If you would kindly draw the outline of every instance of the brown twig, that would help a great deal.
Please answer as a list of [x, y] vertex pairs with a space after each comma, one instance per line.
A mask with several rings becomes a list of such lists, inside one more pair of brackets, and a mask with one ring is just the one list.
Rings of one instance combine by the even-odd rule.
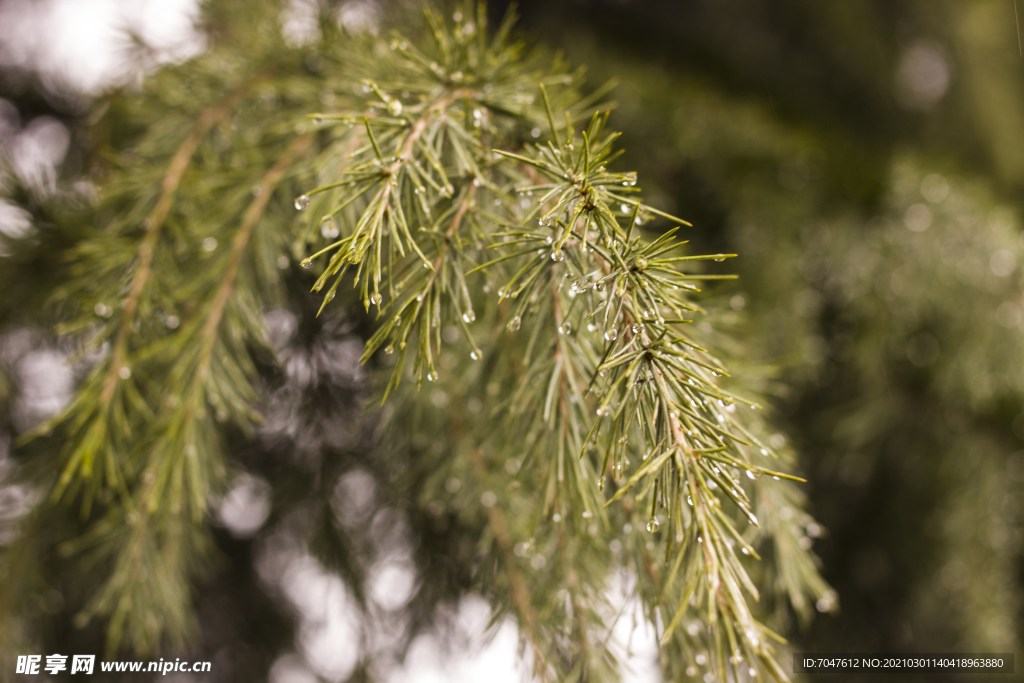
[[116, 388], [127, 350], [128, 336], [142, 292], [152, 273], [152, 263], [156, 245], [165, 221], [170, 211], [177, 188], [195, 152], [203, 138], [216, 123], [224, 118], [252, 86], [251, 80], [235, 88], [215, 106], [206, 110], [199, 116], [190, 133], [177, 149], [162, 180], [160, 197], [147, 218], [146, 234], [139, 248], [139, 258], [128, 296], [123, 305], [124, 312], [116, 337], [110, 363], [100, 396], [100, 404], [105, 407], [109, 404]]
[[276, 186], [295, 157], [303, 152], [309, 145], [314, 137], [310, 133], [295, 139], [283, 153], [275, 164], [264, 176], [259, 186], [260, 192], [245, 213], [241, 226], [234, 238], [231, 255], [215, 297], [209, 317], [203, 326], [201, 334], [204, 339], [204, 345], [200, 358], [200, 366], [196, 374], [196, 381], [201, 382], [206, 376], [217, 330], [228, 300], [233, 290], [235, 278], [253, 229], [265, 210]]

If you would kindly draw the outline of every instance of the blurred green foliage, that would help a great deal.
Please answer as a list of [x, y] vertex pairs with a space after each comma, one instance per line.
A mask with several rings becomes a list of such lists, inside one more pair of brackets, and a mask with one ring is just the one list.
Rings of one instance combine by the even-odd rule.
[[818, 619], [799, 639], [803, 647], [825, 651], [1013, 651], [1022, 641], [1021, 501], [1024, 392], [1020, 198], [1024, 183], [1024, 73], [1013, 2], [725, 2], [594, 2], [552, 6], [526, 2], [522, 11], [532, 29], [591, 67], [591, 79], [618, 78], [619, 115], [634, 164], [654, 177], [663, 206], [693, 218], [703, 249], [737, 251], [737, 304], [756, 359], [783, 368], [773, 386], [811, 482], [812, 511], [829, 526], [829, 539], [817, 545], [843, 606], [841, 616]]
[[[813, 548], [823, 559], [823, 574], [840, 595], [841, 612], [799, 624], [784, 603], [772, 605], [779, 623], [789, 623], [795, 650], [842, 651], [1009, 652], [1019, 648], [1024, 621], [1021, 487], [1024, 482], [1024, 249], [1019, 201], [1024, 189], [1024, 69], [1012, 0], [862, 0], [842, 4], [786, 0], [527, 2], [518, 31], [564, 51], [570, 62], [588, 65], [590, 86], [617, 79], [612, 123], [624, 132], [625, 166], [639, 169], [653, 205], [691, 220], [696, 252], [741, 254], [731, 265], [740, 281], [712, 289], [707, 302], [718, 324], [746, 343], [729, 347], [741, 366], [776, 398], [776, 418], [799, 455], [811, 512], [826, 529]], [[314, 491], [301, 525], [312, 525], [321, 562], [360, 583], [341, 546], [368, 542], [341, 532], [331, 518], [328, 483], [348, 469], [372, 467], [359, 454], [367, 440], [353, 407], [359, 393], [328, 382], [275, 389], [301, 419], [290, 439], [304, 441], [305, 462], [281, 463], [269, 447], [234, 438], [230, 447], [249, 468], [276, 480], [275, 511]], [[397, 472], [424, 497], [408, 519], [424, 581], [416, 618], [428, 621], [436, 605], [469, 589], [482, 517], [432, 508], [430, 495], [453, 476], [410, 469], [404, 454], [445, 442], [446, 425], [420, 414], [434, 438], [394, 447], [394, 462], [371, 474], [385, 482]], [[263, 593], [252, 569], [252, 546], [218, 531], [215, 539], [225, 563], [198, 591], [218, 606], [204, 633], [203, 651], [227, 648], [236, 664], [258, 649], [251, 668], [237, 666], [233, 677], [259, 676], [291, 638], [294, 618], [263, 597], [253, 616], [266, 626], [257, 635], [242, 624], [240, 606]], [[46, 255], [36, 253], [4, 286], [16, 294], [2, 302], [5, 324], [22, 321], [37, 307]], [[290, 305], [303, 313], [289, 345], [315, 358], [323, 327], [363, 335], [365, 322], [315, 321], [313, 303], [296, 295]], [[97, 633], [69, 631], [72, 615], [41, 599], [36, 612], [45, 643], [100, 649]], [[248, 15], [224, 15], [232, 3], [220, 3], [208, 20], [213, 32], [241, 25]], [[322, 415], [317, 392], [334, 392], [336, 414]], [[332, 435], [331, 419], [352, 423], [346, 440]], [[46, 206], [39, 205], [35, 222], [46, 227]], [[42, 565], [54, 559], [24, 551]], [[73, 575], [53, 582], [72, 586]]]

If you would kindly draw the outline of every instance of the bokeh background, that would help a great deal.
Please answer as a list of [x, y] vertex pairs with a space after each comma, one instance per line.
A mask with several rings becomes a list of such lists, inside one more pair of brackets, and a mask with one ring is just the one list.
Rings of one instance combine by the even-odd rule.
[[[1024, 261], [1024, 60], [1014, 0], [713, 0], [522, 0], [518, 32], [587, 67], [591, 87], [615, 79], [613, 126], [624, 131], [625, 165], [639, 170], [652, 204], [693, 221], [688, 236], [700, 252], [734, 252], [738, 282], [713, 290], [725, 326], [746, 343], [735, 351], [750, 371], [765, 373], [780, 427], [800, 455], [812, 512], [825, 525], [815, 546], [842, 608], [791, 630], [797, 649], [816, 651], [1020, 652], [1024, 620], [1022, 542], [1024, 467]], [[520, 680], [515, 627], [509, 621], [486, 643], [477, 638], [490, 616], [484, 600], [445, 587], [455, 598], [444, 632], [410, 630], [382, 618], [370, 626], [357, 620], [347, 584], [310, 557], [298, 541], [310, 514], [289, 516], [288, 487], [268, 486], [270, 452], [284, 439], [338, 479], [326, 514], [336, 515], [374, 562], [367, 591], [379, 605], [402, 604], [413, 588], [415, 548], [438, 540], [430, 525], [403, 517], [359, 459], [359, 439], [373, 430], [357, 410], [366, 386], [358, 366], [360, 331], [340, 320], [326, 343], [292, 310], [268, 315], [271, 336], [288, 361], [288, 378], [269, 403], [270, 419], [256, 444], [237, 444], [255, 474], [238, 480], [219, 506], [218, 544], [224, 563], [200, 592], [204, 629], [201, 658], [214, 660], [214, 679], [289, 683], [371, 676], [391, 681]], [[36, 200], [81, 187], [94, 99], [112, 88], [131, 88], [156, 68], [202, 54], [208, 39], [193, 25], [201, 10], [194, 0], [0, 0], [0, 151], [7, 169]], [[0, 477], [12, 468], [11, 437], [61, 409], [80, 371], [65, 364], [68, 351], [41, 322], [28, 280], [0, 301], [0, 431]], [[658, 681], [651, 634], [626, 618], [615, 631], [632, 681]], [[414, 11], [414, 4], [354, 0], [341, 5], [337, 17], [352, 30], [377, 31], [388, 16]], [[37, 616], [55, 650], [73, 638], [66, 596], [51, 586], [40, 591]], [[0, 544], [39, 497], [27, 488], [0, 487]], [[312, 1], [284, 2], [280, 30], [299, 43], [310, 29]], [[30, 236], [35, 218], [10, 197], [0, 202], [0, 233]], [[331, 414], [309, 414], [310, 392], [335, 391]], [[309, 462], [273, 476], [299, 491]], [[408, 643], [395, 633], [416, 633], [404, 662], [397, 655]], [[489, 2], [492, 14], [504, 13], [508, 3]]]

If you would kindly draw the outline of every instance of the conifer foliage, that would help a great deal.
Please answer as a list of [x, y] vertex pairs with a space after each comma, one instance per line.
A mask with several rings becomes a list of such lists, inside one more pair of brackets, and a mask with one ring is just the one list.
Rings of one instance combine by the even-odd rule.
[[105, 582], [81, 607], [78, 624], [101, 620], [111, 653], [127, 646], [140, 653], [188, 643], [196, 634], [193, 585], [217, 555], [209, 530], [210, 504], [240, 467], [226, 435], [254, 433], [268, 389], [264, 375], [277, 354], [266, 335], [265, 311], [285, 303], [296, 282], [316, 293], [322, 316], [342, 308], [367, 333], [363, 357], [376, 400], [363, 409], [379, 426], [367, 459], [391, 471], [391, 495], [419, 514], [477, 530], [469, 588], [486, 594], [497, 613], [515, 617], [537, 680], [606, 680], [618, 675], [608, 641], [607, 584], [615, 575], [628, 575], [661, 643], [660, 664], [668, 678], [786, 679], [779, 657], [785, 641], [766, 622], [783, 599], [805, 618], [813, 604], [829, 610], [835, 601], [801, 536], [811, 517], [779, 514], [802, 503], [791, 460], [759, 410], [754, 380], [729, 376], [722, 337], [693, 323], [715, 315], [700, 308], [699, 282], [729, 278], [715, 265], [733, 254], [691, 255], [682, 240], [688, 223], [645, 203], [636, 172], [620, 168], [605, 87], [587, 92], [581, 71], [512, 39], [514, 17], [490, 27], [482, 7], [465, 6], [451, 15], [427, 10], [423, 24], [386, 37], [346, 33], [325, 18], [318, 42], [297, 49], [271, 37], [242, 52], [238, 37], [249, 31], [272, 35], [270, 13], [208, 17], [213, 44], [204, 56], [153, 75], [139, 94], [114, 94], [95, 129], [102, 155], [99, 199], [91, 206], [66, 211], [61, 220], [91, 228], [66, 254], [69, 278], [52, 296], [64, 335], [73, 336], [89, 369], [68, 408], [25, 439], [26, 449], [59, 442], [45, 476], [48, 497], [26, 526], [44, 523], [48, 509], [74, 507], [84, 526], [56, 548], [66, 560], [104, 568]]

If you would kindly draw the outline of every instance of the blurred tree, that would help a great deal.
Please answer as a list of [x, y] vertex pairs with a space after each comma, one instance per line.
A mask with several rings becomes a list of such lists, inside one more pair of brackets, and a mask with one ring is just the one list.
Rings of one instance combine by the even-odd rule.
[[[1020, 330], [1024, 320], [1020, 229], [1022, 68], [1011, 2], [644, 2], [520, 3], [525, 28], [589, 67], [591, 85], [618, 78], [612, 124], [624, 131], [622, 168], [638, 168], [649, 206], [690, 219], [693, 253], [734, 253], [739, 282], [716, 287], [699, 301], [710, 313], [691, 333], [729, 362], [733, 392], [771, 395], [810, 481], [811, 506], [825, 524], [807, 517], [795, 489], [763, 477], [754, 482], [763, 561], [747, 565], [763, 594], [757, 613], [803, 648], [825, 651], [1014, 651], [1022, 627], [1020, 493], [1024, 472]], [[445, 623], [460, 596], [481, 591], [501, 617], [518, 618], [530, 665], [542, 660], [557, 676], [614, 677], [605, 637], [608, 580], [622, 567], [649, 611], [661, 598], [646, 534], [647, 510], [608, 507], [613, 532], [580, 524], [581, 512], [548, 507], [542, 491], [578, 503], [578, 494], [547, 483], [543, 466], [558, 448], [530, 438], [541, 423], [482, 420], [499, 398], [544, 405], [545, 377], [523, 399], [496, 358], [532, 357], [528, 329], [550, 343], [556, 331], [525, 315], [515, 335], [484, 334], [530, 297], [494, 306], [497, 272], [489, 302], [473, 289], [474, 333], [487, 369], [463, 362], [472, 348], [444, 326], [437, 381], [417, 392], [403, 384], [379, 413], [371, 409], [395, 364], [386, 355], [360, 370], [355, 361], [378, 325], [345, 290], [320, 316], [299, 261], [314, 237], [348, 236], [359, 214], [326, 226], [293, 220], [289, 203], [348, 154], [344, 127], [294, 128], [314, 112], [347, 112], [386, 102], [356, 83], [361, 76], [395, 84], [387, 43], [349, 35], [342, 51], [334, 37], [334, 17], [420, 35], [403, 8], [349, 3], [304, 16], [302, 3], [241, 7], [225, 0], [205, 6], [202, 29], [212, 38], [207, 55], [149, 78], [142, 92], [105, 97], [106, 114], [74, 135], [102, 189], [98, 204], [71, 192], [37, 195], [8, 178], [7, 197], [32, 213], [33, 234], [5, 256], [5, 355], [15, 376], [7, 395], [16, 420], [26, 376], [23, 349], [42, 345], [67, 355], [73, 346], [38, 330], [81, 311], [117, 323], [113, 302], [95, 300], [105, 259], [112, 274], [134, 262], [138, 231], [100, 241], [89, 226], [136, 225], [144, 197], [154, 198], [173, 152], [239, 82], [252, 84], [220, 122], [211, 122], [182, 176], [165, 229], [182, 248], [159, 291], [174, 291], [176, 273], [206, 273], [186, 298], [209, 302], [229, 242], [252, 194], [295, 138], [316, 130], [253, 229], [265, 266], [244, 287], [263, 286], [264, 321], [248, 325], [245, 340], [266, 334], [269, 349], [228, 340], [251, 364], [253, 398], [222, 406], [232, 411], [201, 443], [223, 454], [231, 469], [213, 475], [212, 534], [200, 537], [176, 594], [139, 601], [156, 631], [192, 633], [189, 657], [214, 659], [216, 676], [241, 680], [310, 666], [322, 677], [386, 677], [390, 661], [423, 629]], [[77, 510], [53, 504], [6, 517], [23, 530], [4, 553], [7, 652], [102, 650], [103, 625], [73, 620], [109, 576], [109, 559], [93, 554], [90, 574], [66, 543], [90, 527]], [[323, 632], [287, 606], [304, 603], [294, 586], [328, 574], [341, 576], [357, 622]], [[707, 633], [694, 613], [658, 658], [666, 680], [702, 678], [717, 658], [701, 653]], [[48, 491], [62, 443], [33, 441], [17, 450], [14, 492]], [[554, 138], [534, 78], [521, 92], [535, 97], [500, 134], [513, 147]], [[817, 546], [844, 610], [798, 631], [789, 617], [836, 606], [805, 553], [825, 526], [830, 534]], [[408, 603], [396, 611], [374, 586], [385, 576], [415, 576]], [[251, 440], [233, 411], [251, 402], [264, 420]], [[150, 303], [184, 328], [198, 309]], [[360, 645], [331, 659], [316, 644], [348, 637]], [[198, 607], [198, 632], [174, 606], [185, 601]], [[181, 394], [144, 371], [156, 397]], [[148, 428], [124, 440], [127, 448], [152, 446]], [[409, 107], [414, 86], [383, 89]], [[519, 227], [528, 211], [507, 202], [501, 206]], [[784, 450], [787, 439], [769, 429], [765, 444]], [[295, 639], [303, 657], [281, 656]], [[60, 188], [81, 179], [66, 167]], [[662, 630], [672, 618], [646, 612]], [[552, 86], [566, 106], [572, 89]], [[96, 358], [75, 365], [79, 379]], [[474, 178], [457, 159], [458, 178]]]
[[754, 358], [784, 368], [772, 389], [810, 474], [812, 508], [828, 524], [829, 540], [819, 546], [827, 577], [844, 600], [840, 618], [820, 620], [798, 640], [816, 650], [1011, 651], [1019, 646], [1022, 623], [1020, 501], [1024, 395], [1020, 391], [1021, 229], [1019, 214], [1022, 71], [1013, 2], [866, 2], [837, 4], [793, 2], [645, 3], [642, 13], [632, 3], [596, 2], [561, 8], [527, 2], [521, 5], [526, 22], [543, 35], [554, 25], [569, 57], [589, 64], [593, 78], [619, 77], [626, 157], [651, 177], [650, 201], [693, 218], [702, 250], [740, 252], [734, 268], [741, 278], [732, 300], [745, 333], [761, 339]]

